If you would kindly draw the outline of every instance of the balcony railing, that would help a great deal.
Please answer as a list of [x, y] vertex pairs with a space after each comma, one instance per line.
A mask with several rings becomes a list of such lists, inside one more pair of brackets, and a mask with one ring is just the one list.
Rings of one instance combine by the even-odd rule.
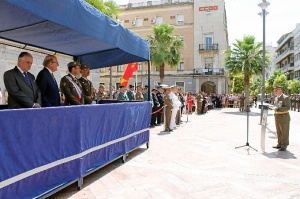
[[224, 68], [210, 68], [206, 69], [202, 68], [197, 68], [199, 69], [194, 69], [194, 75], [207, 75], [211, 76], [215, 75], [219, 76], [217, 75], [225, 75], [225, 71]]
[[199, 44], [199, 52], [208, 51], [218, 51], [218, 44], [216, 43], [212, 44]]

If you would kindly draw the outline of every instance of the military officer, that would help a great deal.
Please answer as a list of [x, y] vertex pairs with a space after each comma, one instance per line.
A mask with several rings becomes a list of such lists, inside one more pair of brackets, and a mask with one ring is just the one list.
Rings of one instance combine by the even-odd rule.
[[296, 100], [298, 112], [300, 112], [300, 94], [298, 94]]
[[151, 93], [153, 101], [152, 113], [150, 114], [152, 114], [151, 117], [151, 127], [157, 126], [158, 124], [157, 119], [158, 115], [157, 112], [160, 108], [160, 104], [156, 95], [158, 91], [156, 90], [158, 89], [152, 89], [152, 93]]
[[81, 78], [78, 79], [82, 87], [83, 92], [86, 97], [87, 101], [84, 103], [89, 104], [91, 104], [94, 99], [95, 101], [95, 89], [94, 89], [91, 81], [87, 78], [90, 74], [90, 67], [88, 65], [84, 64], [82, 64], [80, 68], [81, 68]]
[[283, 90], [282, 86], [276, 86], [275, 85], [274, 90], [276, 97], [274, 102], [275, 110], [274, 108], [275, 114], [274, 112], [276, 128], [278, 141], [277, 145], [272, 148], [274, 148], [278, 149], [281, 151], [285, 151], [287, 147], [289, 144], [289, 132], [290, 116], [288, 111], [290, 110], [290, 101], [289, 97], [284, 94], [283, 95]]
[[[161, 109], [164, 105], [164, 96], [163, 92], [164, 90], [161, 85], [160, 87], [159, 85], [158, 90], [156, 94], [157, 97], [160, 105], [160, 107]], [[160, 125], [163, 121], [163, 109], [157, 113], [157, 124]]]
[[142, 86], [140, 84], [137, 88], [136, 97], [135, 95], [136, 101], [144, 101], [143, 90]]
[[65, 97], [64, 104], [65, 105], [80, 105], [85, 103], [85, 101], [88, 101], [83, 92], [81, 85], [78, 80], [76, 76], [78, 76], [80, 73], [80, 66], [81, 66], [79, 62], [73, 61], [75, 62], [70, 62], [68, 65], [69, 74], [65, 76], [61, 79], [60, 86], [61, 90]]
[[133, 85], [129, 85], [129, 89], [127, 91], [127, 96], [130, 102], [131, 101], [135, 101], [134, 86]]
[[118, 95], [118, 98], [116, 99], [123, 101], [128, 101], [129, 100], [125, 92], [126, 88], [125, 90], [125, 87], [122, 85], [119, 86], [119, 91], [120, 91]]
[[202, 109], [203, 97], [201, 93], [201, 91], [199, 91], [199, 93], [196, 98], [197, 102], [197, 114], [199, 115], [203, 112]]
[[172, 131], [170, 127], [171, 120], [171, 116], [173, 107], [173, 105], [172, 101], [170, 97], [171, 89], [172, 88], [168, 87], [164, 89], [165, 91], [164, 99], [165, 109], [165, 131], [170, 132]]

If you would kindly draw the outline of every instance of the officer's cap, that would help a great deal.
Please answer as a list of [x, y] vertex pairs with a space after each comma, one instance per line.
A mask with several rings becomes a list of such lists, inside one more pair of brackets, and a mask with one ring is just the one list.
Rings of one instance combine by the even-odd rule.
[[145, 85], [144, 88], [148, 88], [148, 85]]
[[129, 85], [129, 88], [134, 88], [134, 86], [133, 85]]
[[156, 93], [157, 89], [152, 89], [152, 93], [154, 90]]
[[90, 67], [86, 64], [82, 64], [80, 68], [82, 69], [80, 70], [86, 69], [90, 69]]
[[279, 85], [277, 86], [272, 87], [277, 90], [278, 89], [283, 89], [283, 87]]
[[119, 88], [124, 88], [124, 86], [122, 85], [120, 85]]
[[79, 62], [75, 61], [68, 63], [69, 64], [66, 66], [71, 67], [81, 66], [81, 64]]

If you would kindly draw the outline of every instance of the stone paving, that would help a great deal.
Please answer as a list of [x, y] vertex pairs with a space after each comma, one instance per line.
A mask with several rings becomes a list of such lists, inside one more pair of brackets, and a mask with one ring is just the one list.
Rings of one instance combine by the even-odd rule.
[[291, 111], [290, 144], [286, 151], [282, 152], [272, 148], [277, 142], [273, 111], [269, 110], [267, 128], [265, 136], [265, 151], [260, 149], [261, 127], [258, 123], [260, 119], [260, 110], [252, 107], [249, 116], [249, 145], [258, 150], [258, 152], [248, 147], [234, 148], [247, 144], [247, 120], [246, 113], [239, 112], [237, 108], [228, 108], [224, 109], [214, 109], [203, 115], [187, 115], [183, 115], [182, 119], [184, 122], [170, 134], [162, 132], [162, 126], [150, 129], [150, 149], [143, 146], [129, 154], [125, 164], [118, 160], [84, 178], [83, 190], [78, 191], [73, 184], [48, 198], [55, 199], [76, 199], [127, 198], [133, 199], [152, 198], [161, 198], [165, 199], [172, 198], [210, 198], [217, 199], [234, 198], [259, 199], [263, 198], [282, 199], [300, 199], [300, 193], [300, 113]]

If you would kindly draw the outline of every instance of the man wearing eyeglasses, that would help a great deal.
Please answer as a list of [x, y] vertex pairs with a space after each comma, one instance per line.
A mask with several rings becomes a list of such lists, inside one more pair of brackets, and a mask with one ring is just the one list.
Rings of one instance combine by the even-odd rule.
[[47, 55], [44, 60], [43, 63], [44, 68], [38, 73], [37, 79], [36, 81], [39, 88], [41, 92], [42, 102], [42, 107], [47, 107], [60, 106], [60, 97], [59, 88], [57, 84], [56, 80], [53, 74], [53, 72], [57, 71], [57, 69], [59, 65], [57, 58], [53, 55]]

